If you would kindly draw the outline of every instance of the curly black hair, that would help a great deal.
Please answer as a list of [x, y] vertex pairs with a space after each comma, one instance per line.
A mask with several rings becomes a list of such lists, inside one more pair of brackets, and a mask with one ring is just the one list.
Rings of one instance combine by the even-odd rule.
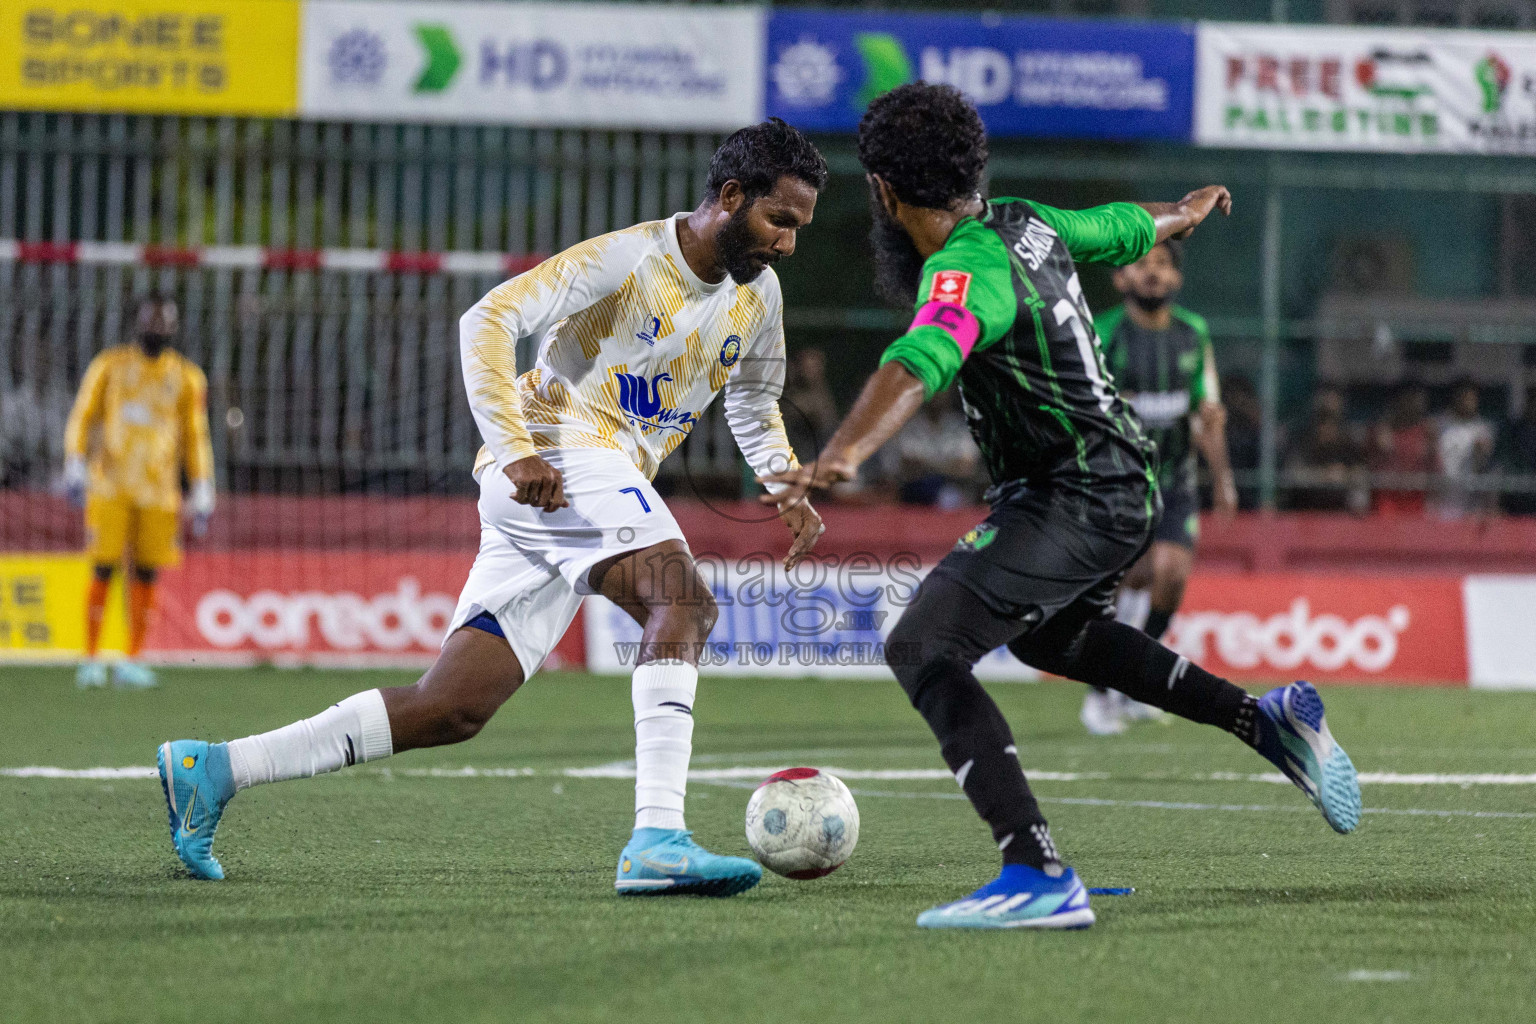
[[884, 179], [903, 203], [930, 208], [948, 208], [954, 201], [967, 199], [979, 192], [988, 157], [986, 130], [974, 105], [955, 87], [918, 81], [897, 87], [872, 101], [861, 120], [857, 140], [859, 159], [865, 170]]
[[711, 160], [706, 185], [706, 199], [716, 199], [728, 181], [737, 180], [749, 202], [772, 191], [781, 177], [792, 174], [820, 192], [827, 183], [828, 171], [825, 159], [805, 135], [778, 117], [740, 129], [728, 137], [715, 152]]

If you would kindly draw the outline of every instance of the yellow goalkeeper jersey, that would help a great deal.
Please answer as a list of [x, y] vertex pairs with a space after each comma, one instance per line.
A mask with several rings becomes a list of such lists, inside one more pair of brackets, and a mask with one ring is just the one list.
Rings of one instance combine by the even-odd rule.
[[140, 507], [177, 510], [181, 498], [180, 469], [184, 466], [190, 482], [212, 479], [213, 462], [206, 408], [206, 379], [202, 370], [180, 353], [168, 348], [152, 359], [135, 343], [105, 349], [89, 364], [66, 427], [65, 452], [71, 458], [90, 458], [90, 495], [101, 500], [125, 499]]

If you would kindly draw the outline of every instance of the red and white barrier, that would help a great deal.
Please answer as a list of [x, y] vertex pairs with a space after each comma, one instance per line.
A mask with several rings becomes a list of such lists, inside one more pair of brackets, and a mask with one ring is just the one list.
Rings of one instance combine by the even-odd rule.
[[94, 266], [136, 266], [160, 268], [413, 273], [470, 276], [514, 276], [542, 262], [544, 255], [470, 251], [418, 252], [375, 249], [324, 248], [316, 249], [278, 248], [243, 245], [217, 245], [201, 247], [183, 247], [133, 243], [89, 241], [59, 242], [0, 239], [0, 262]]

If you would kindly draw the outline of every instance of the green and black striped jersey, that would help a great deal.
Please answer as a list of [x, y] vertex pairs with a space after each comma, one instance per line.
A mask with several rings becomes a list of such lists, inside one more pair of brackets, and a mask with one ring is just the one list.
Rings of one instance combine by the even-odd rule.
[[1197, 468], [1190, 419], [1203, 401], [1220, 401], [1210, 334], [1204, 318], [1179, 306], [1171, 306], [1171, 323], [1166, 330], [1153, 330], [1138, 326], [1122, 304], [1097, 317], [1096, 325], [1115, 384], [1135, 410], [1146, 432], [1157, 448], [1159, 484], [1164, 488], [1195, 489]]
[[923, 381], [929, 398], [958, 378], [963, 406], [994, 483], [1016, 482], [1077, 492], [1091, 505], [1114, 511], [1123, 508], [1129, 485], [1150, 510], [1155, 501], [1154, 449], [1111, 380], [1076, 271], [1075, 260], [1125, 265], [1142, 257], [1156, 242], [1152, 216], [1134, 203], [1117, 203], [1081, 211], [1065, 211], [1021, 199], [990, 200], [979, 217], [961, 220], [943, 248], [926, 260], [913, 325], [890, 346], [881, 361], [898, 360]]

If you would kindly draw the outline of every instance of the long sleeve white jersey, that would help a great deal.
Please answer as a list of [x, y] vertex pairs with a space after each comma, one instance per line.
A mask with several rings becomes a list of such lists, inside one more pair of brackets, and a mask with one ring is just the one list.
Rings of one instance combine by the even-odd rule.
[[[493, 289], [460, 319], [461, 360], [470, 406], [485, 443], [475, 462], [475, 474], [550, 449], [599, 448], [623, 451], [648, 478], [654, 478], [661, 461], [687, 437], [717, 393], [725, 388], [726, 419], [747, 462], [758, 474], [796, 466], [777, 403], [783, 388], [785, 355], [780, 284], [770, 267], [750, 284], [705, 283], [687, 266], [676, 236], [678, 215], [600, 236], [577, 245]], [[520, 338], [537, 339], [536, 365], [518, 377], [514, 353]]]

